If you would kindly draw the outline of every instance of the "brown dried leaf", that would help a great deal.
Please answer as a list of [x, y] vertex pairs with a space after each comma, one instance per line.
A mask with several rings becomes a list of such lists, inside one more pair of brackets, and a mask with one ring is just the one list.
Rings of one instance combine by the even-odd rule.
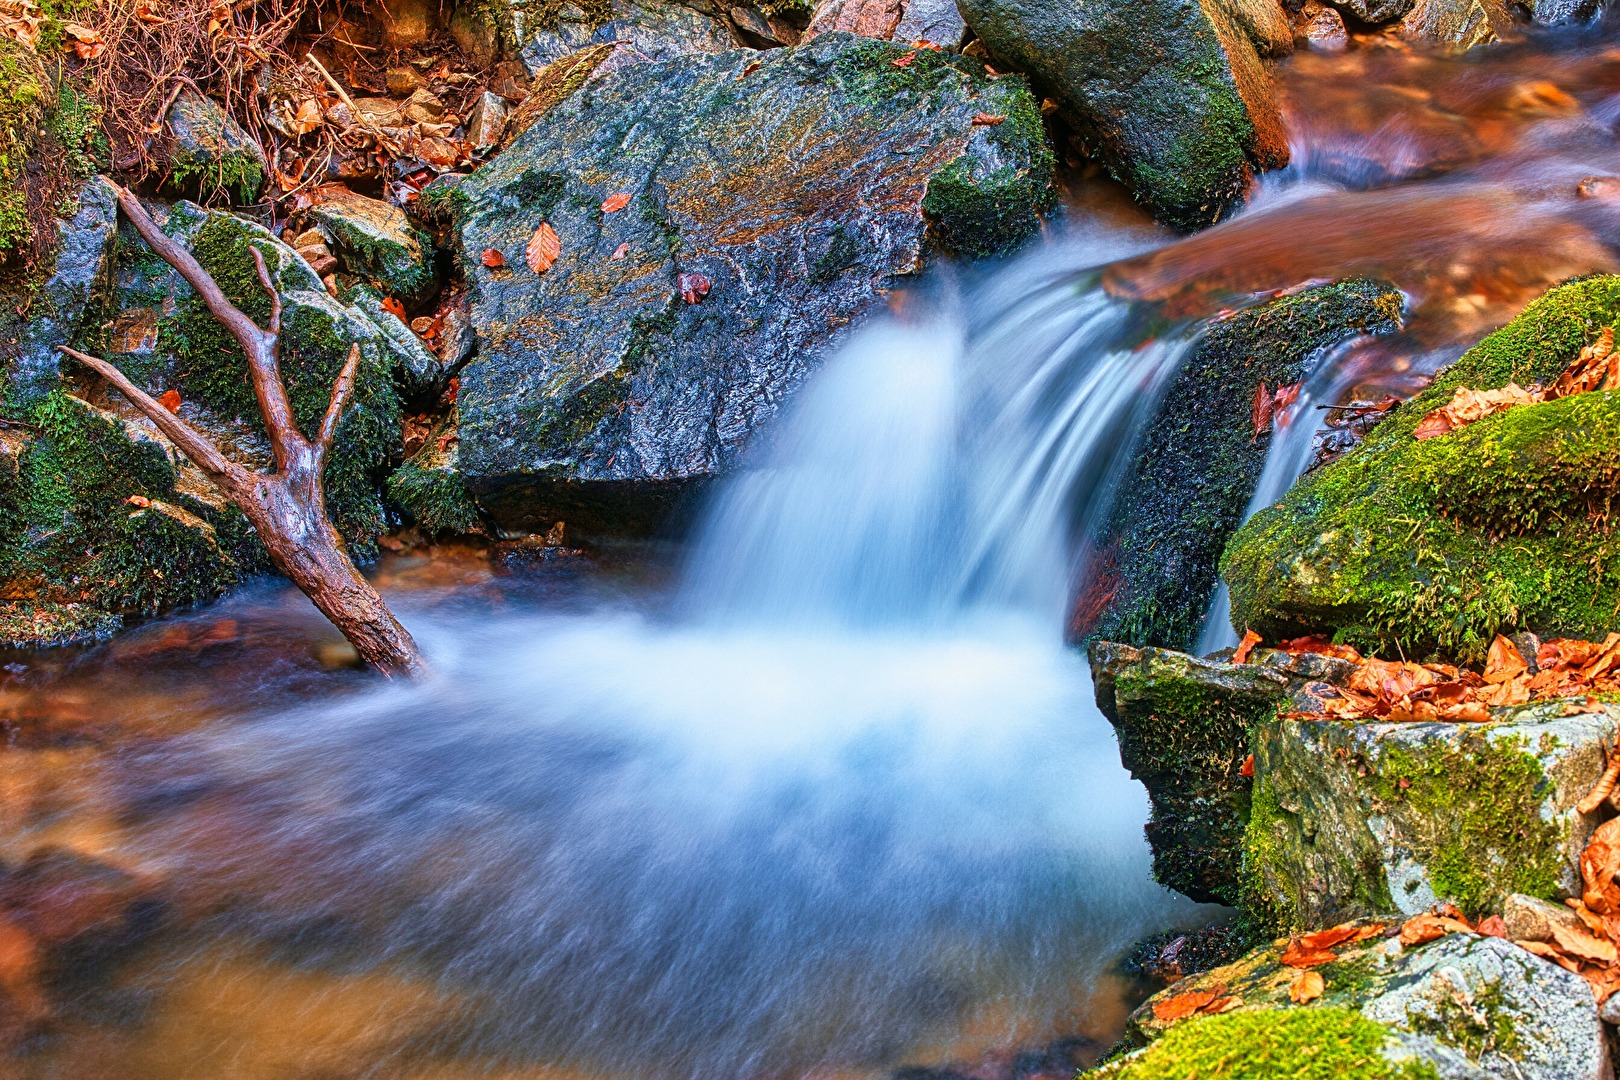
[[1494, 639], [1489, 650], [1483, 676], [1485, 682], [1494, 684], [1506, 682], [1528, 671], [1528, 665], [1515, 644], [1509, 639], [1499, 634]]
[[400, 301], [392, 297], [386, 297], [381, 302], [381, 307], [386, 311], [392, 314], [402, 322], [407, 322], [408, 318], [406, 310]]
[[918, 53], [914, 51], [893, 59], [890, 64], [897, 68], [902, 68], [909, 67], [915, 60]]
[[1500, 389], [1483, 391], [1459, 388], [1449, 403], [1427, 414], [1414, 431], [1414, 437], [1419, 440], [1436, 437], [1465, 426], [1493, 414], [1521, 405], [1537, 403], [1543, 399], [1540, 391], [1523, 389], [1513, 382]]
[[1342, 943], [1356, 938], [1359, 931], [1353, 923], [1344, 923], [1329, 929], [1301, 935], [1298, 940], [1302, 948], [1314, 950], [1319, 949], [1330, 949]]
[[548, 222], [542, 222], [527, 245], [525, 251], [526, 263], [535, 274], [543, 274], [553, 266], [560, 253], [560, 238]]
[[1597, 339], [1583, 349], [1576, 359], [1555, 381], [1545, 394], [1548, 401], [1578, 393], [1620, 388], [1620, 355], [1615, 348], [1615, 331], [1613, 327], [1606, 327], [1601, 330]]
[[611, 260], [616, 261], [622, 260], [627, 257], [629, 250], [629, 245], [627, 241], [619, 245], [614, 251], [610, 257]]
[[1583, 961], [1590, 961], [1602, 964], [1611, 964], [1620, 958], [1613, 943], [1599, 938], [1585, 931], [1564, 926], [1555, 921], [1548, 921], [1548, 928], [1553, 938], [1552, 943], [1562, 952]]
[[159, 398], [159, 403], [171, 413], [177, 413], [182, 404], [182, 397], [176, 389], [171, 388], [165, 391]]
[[1472, 932], [1472, 928], [1464, 921], [1443, 915], [1431, 913], [1422, 913], [1408, 919], [1402, 926], [1399, 937], [1400, 942], [1404, 947], [1427, 943], [1454, 932]]
[[1272, 418], [1273, 400], [1272, 394], [1263, 381], [1256, 388], [1252, 406], [1253, 436], [1251, 441], [1257, 441], [1259, 435], [1269, 427]]
[[684, 301], [689, 305], [695, 305], [708, 295], [712, 287], [711, 280], [701, 273], [691, 272], [683, 272], [677, 276], [677, 287]]
[[1155, 1018], [1163, 1022], [1172, 1022], [1194, 1014], [1218, 999], [1224, 991], [1222, 987], [1220, 992], [1213, 990], [1193, 991], [1176, 995], [1154, 1002], [1152, 1009]]
[[1493, 914], [1482, 920], [1476, 925], [1476, 931], [1482, 935], [1506, 939], [1506, 926], [1502, 916]]
[[1002, 115], [995, 115], [981, 112], [976, 114], [972, 119], [972, 126], [998, 126], [1006, 121], [1006, 117]]
[[1298, 968], [1311, 968], [1337, 960], [1338, 956], [1330, 950], [1305, 948], [1297, 940], [1290, 943], [1280, 957], [1280, 962], [1287, 966]]
[[1295, 1004], [1305, 1004], [1320, 997], [1325, 990], [1325, 980], [1320, 973], [1312, 970], [1299, 970], [1289, 988], [1289, 997]]
[[494, 269], [506, 267], [506, 260], [504, 256], [499, 250], [491, 248], [485, 248], [481, 255], [481, 262], [485, 267]]
[[1230, 661], [1235, 664], [1247, 664], [1254, 649], [1262, 640], [1260, 634], [1247, 629], [1241, 641]]

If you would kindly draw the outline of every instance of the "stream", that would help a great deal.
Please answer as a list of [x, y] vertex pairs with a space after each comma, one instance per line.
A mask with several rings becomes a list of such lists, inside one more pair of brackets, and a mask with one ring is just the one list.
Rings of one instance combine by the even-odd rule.
[[[1121, 768], [1111, 728], [1096, 709], [1085, 658], [1062, 641], [1087, 531], [1128, 493], [1117, 480], [1205, 321], [1285, 289], [1360, 272], [1394, 281], [1409, 297], [1403, 331], [1330, 349], [1316, 363], [1272, 448], [1250, 512], [1278, 498], [1311, 462], [1323, 404], [1410, 391], [1552, 283], [1614, 267], [1620, 197], [1620, 162], [1620, 51], [1605, 31], [1576, 29], [1449, 59], [1394, 49], [1292, 57], [1279, 72], [1296, 164], [1259, 182], [1250, 208], [1235, 220], [1181, 241], [1153, 229], [1101, 181], [1078, 181], [1045, 242], [1005, 266], [937, 274], [830, 357], [737, 474], [716, 487], [688, 536], [574, 553], [456, 545], [384, 559], [374, 577], [428, 652], [435, 674], [419, 686], [386, 685], [344, 664], [342, 642], [296, 591], [262, 581], [213, 606], [143, 626], [99, 647], [0, 656], [0, 858], [92, 858], [120, 875], [106, 889], [139, 897], [117, 926], [49, 971], [50, 1016], [13, 1031], [0, 1075], [35, 1080], [458, 1080], [469, 1077], [1055, 1079], [1098, 1059], [1143, 993], [1117, 967], [1132, 942], [1220, 917], [1154, 884], [1144, 838], [1147, 796]], [[1217, 597], [1204, 643], [1230, 644]]]

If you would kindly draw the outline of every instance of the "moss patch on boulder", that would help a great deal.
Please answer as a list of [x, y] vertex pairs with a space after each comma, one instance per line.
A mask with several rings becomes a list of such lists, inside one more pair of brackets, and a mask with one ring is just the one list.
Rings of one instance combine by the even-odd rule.
[[1551, 380], [1602, 327], [1620, 322], [1620, 277], [1604, 276], [1573, 282], [1549, 291], [1509, 324], [1469, 351], [1429, 388], [1398, 408], [1354, 452], [1305, 477], [1278, 505], [1261, 511], [1230, 539], [1220, 568], [1232, 591], [1234, 621], [1274, 639], [1322, 631], [1369, 650], [1480, 659], [1496, 634], [1528, 628], [1548, 636], [1602, 637], [1613, 625], [1620, 598], [1620, 553], [1605, 514], [1616, 489], [1620, 399], [1611, 391], [1508, 410], [1445, 436], [1418, 442], [1411, 433], [1424, 415], [1448, 401], [1457, 387], [1484, 389]]

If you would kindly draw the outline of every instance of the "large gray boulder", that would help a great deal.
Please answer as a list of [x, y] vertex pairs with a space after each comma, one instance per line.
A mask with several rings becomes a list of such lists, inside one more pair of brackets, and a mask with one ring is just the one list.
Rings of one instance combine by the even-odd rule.
[[1268, 76], [1252, 41], [1235, 16], [1233, 6], [1216, 0], [1089, 0], [1085, 3], [1053, 3], [1049, 0], [959, 0], [968, 24], [995, 56], [1023, 71], [1066, 109], [1107, 167], [1164, 223], [1188, 231], [1212, 224], [1241, 205], [1254, 170], [1280, 167], [1288, 161], [1288, 144]]
[[663, 60], [692, 53], [717, 53], [734, 47], [733, 37], [720, 17], [720, 6], [697, 0], [685, 4], [672, 0], [576, 0], [532, 6], [519, 0], [480, 0], [459, 5], [451, 20], [452, 31], [465, 50], [486, 61], [501, 57], [519, 58], [532, 74], [565, 55], [597, 44], [617, 45], [611, 58], [603, 66], [603, 73], [639, 62]]
[[1497, 909], [1513, 894], [1549, 899], [1580, 894], [1578, 859], [1597, 821], [1575, 807], [1597, 782], [1620, 721], [1620, 708], [1570, 715], [1567, 703], [1556, 701], [1496, 711], [1492, 723], [1352, 723], [1282, 719], [1254, 730], [1255, 780], [1244, 854], [1249, 906], [1285, 926], [1324, 926], [1348, 918], [1398, 911], [1410, 915], [1449, 900], [1472, 914]]
[[[897, 279], [917, 272], [935, 248], [976, 256], [1010, 249], [1032, 236], [1052, 195], [1052, 159], [1034, 98], [1018, 77], [989, 78], [973, 59], [833, 32], [796, 49], [693, 57], [626, 68], [567, 99], [457, 190], [460, 255], [476, 294], [472, 311], [480, 349], [460, 381], [460, 468], [482, 504], [504, 528], [538, 530], [560, 519], [589, 530], [650, 527], [682, 491], [728, 467], [845, 328], [881, 303]], [[556, 264], [537, 275], [525, 263], [525, 251], [543, 221], [561, 238]], [[601, 208], [615, 194], [629, 199], [619, 210]]]

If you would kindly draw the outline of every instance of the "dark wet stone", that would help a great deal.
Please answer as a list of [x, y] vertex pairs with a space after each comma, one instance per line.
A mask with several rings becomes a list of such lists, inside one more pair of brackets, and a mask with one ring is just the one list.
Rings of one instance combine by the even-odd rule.
[[55, 346], [75, 339], [96, 286], [106, 272], [108, 256], [117, 225], [117, 204], [111, 187], [99, 178], [90, 179], [78, 192], [75, 216], [59, 225], [59, 241], [53, 267], [29, 305], [15, 333], [2, 334], [6, 378], [5, 395], [8, 406], [25, 407], [43, 397], [57, 384], [60, 358]]
[[1402, 22], [1403, 33], [1411, 39], [1458, 49], [1466, 49], [1496, 41], [1502, 36], [1511, 32], [1514, 19], [1503, 0], [1418, 0]]
[[411, 308], [429, 299], [440, 283], [431, 239], [413, 225], [403, 210], [389, 203], [335, 188], [324, 193], [321, 201], [310, 208], [308, 215], [338, 257], [343, 269]]
[[1102, 536], [1096, 575], [1110, 583], [1112, 599], [1091, 625], [1075, 627], [1079, 636], [1094, 633], [1109, 640], [1186, 649], [1195, 645], [1218, 580], [1218, 565], [1226, 540], [1238, 527], [1263, 469], [1272, 433], [1253, 433], [1253, 401], [1260, 382], [1272, 389], [1297, 382], [1324, 351], [1358, 334], [1386, 332], [1396, 327], [1403, 298], [1393, 287], [1359, 279], [1277, 299], [1212, 324], [1170, 388], [1121, 490], [1128, 492]]
[[1590, 20], [1601, 8], [1601, 0], [1534, 0], [1532, 8], [1532, 17], [1535, 22], [1545, 25], [1557, 25]]
[[1026, 72], [1067, 110], [1106, 165], [1163, 222], [1186, 231], [1209, 225], [1241, 206], [1253, 170], [1282, 167], [1288, 160], [1287, 139], [1267, 75], [1254, 46], [1229, 7], [1186, 0], [1092, 0], [1084, 4], [1054, 4], [1044, 0], [960, 0], [967, 23], [997, 58]]
[[1400, 18], [1408, 13], [1414, 5], [1414, 0], [1331, 0], [1332, 6], [1364, 23], [1375, 24], [1387, 22]]
[[[795, 49], [688, 58], [627, 68], [574, 94], [458, 189], [460, 257], [472, 280], [479, 352], [460, 377], [461, 467], [484, 508], [505, 528], [538, 532], [559, 518], [587, 530], [646, 528], [694, 485], [730, 466], [751, 436], [795, 390], [827, 348], [939, 248], [980, 256], [1012, 249], [1033, 235], [1051, 196], [1051, 159], [1034, 99], [1020, 77], [988, 78], [975, 60], [834, 33]], [[541, 276], [525, 265], [525, 248], [543, 220], [561, 237], [561, 257]], [[711, 289], [695, 303], [683, 299], [677, 284], [682, 274], [703, 275]], [[625, 208], [605, 214], [600, 205], [616, 192], [632, 196]], [[504, 268], [483, 266], [486, 249], [502, 252]], [[973, 123], [978, 113], [1007, 118], [994, 126]]]
[[180, 92], [166, 119], [170, 137], [167, 153], [165, 187], [181, 197], [211, 199], [222, 193], [236, 203], [252, 203], [261, 189], [269, 166], [263, 151], [222, 107], [189, 89]]

